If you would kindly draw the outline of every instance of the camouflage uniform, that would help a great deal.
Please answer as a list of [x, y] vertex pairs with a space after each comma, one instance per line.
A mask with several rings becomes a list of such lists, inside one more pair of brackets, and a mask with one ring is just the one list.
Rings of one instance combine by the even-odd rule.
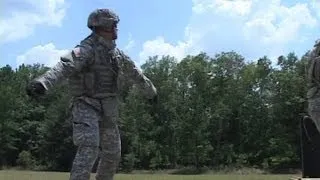
[[315, 44], [313, 49], [309, 52], [307, 57], [309, 58], [308, 79], [308, 90], [307, 94], [308, 102], [308, 113], [315, 124], [319, 132], [320, 132], [320, 93], [319, 88], [320, 90], [320, 40], [317, 40]]
[[[116, 46], [114, 41], [108, 41], [98, 35], [94, 32], [87, 37], [71, 51], [61, 58], [60, 62], [51, 69], [41, 76], [35, 79], [28, 89], [29, 95], [42, 93], [41, 88], [43, 88], [43, 92], [51, 88], [65, 79], [68, 79], [69, 90], [73, 98], [71, 105], [72, 112], [73, 132], [73, 139], [74, 143], [78, 148], [71, 171], [70, 180], [89, 180], [91, 171], [95, 161], [99, 155], [100, 159], [97, 171], [96, 180], [112, 180], [119, 162], [121, 154], [121, 145], [120, 136], [117, 123], [118, 115], [118, 102], [119, 84], [124, 81], [134, 83], [138, 85], [146, 98], [151, 99], [156, 97], [157, 93], [155, 88], [151, 81], [137, 69], [132, 60], [120, 50]], [[93, 30], [95, 26], [102, 25], [107, 28], [112, 26], [120, 20], [112, 11], [105, 9], [99, 9], [90, 14], [88, 21], [88, 27]]]

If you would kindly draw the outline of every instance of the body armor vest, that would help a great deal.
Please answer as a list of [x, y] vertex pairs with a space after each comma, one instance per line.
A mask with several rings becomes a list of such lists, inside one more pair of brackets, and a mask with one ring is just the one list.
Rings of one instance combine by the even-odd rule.
[[115, 48], [112, 50], [107, 51], [105, 47], [96, 45], [96, 42], [90, 42], [90, 44], [93, 43], [94, 55], [94, 59], [93, 63], [89, 65], [80, 73], [74, 75], [69, 78], [70, 91], [72, 96], [84, 96], [93, 98], [100, 99], [112, 96], [116, 96], [118, 92], [118, 80], [119, 66], [120, 56], [118, 50]]

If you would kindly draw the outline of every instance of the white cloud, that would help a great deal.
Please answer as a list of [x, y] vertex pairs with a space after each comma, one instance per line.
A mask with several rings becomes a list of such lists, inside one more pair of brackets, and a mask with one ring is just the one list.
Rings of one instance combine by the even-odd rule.
[[139, 55], [141, 59], [147, 59], [149, 55], [153, 54], [156, 55], [165, 55], [169, 54], [179, 59], [184, 57], [184, 55], [185, 55], [189, 45], [188, 42], [179, 42], [178, 45], [175, 46], [165, 42], [164, 38], [159, 36], [155, 39], [150, 41], [146, 41], [143, 45], [143, 50]]
[[51, 67], [55, 65], [60, 59], [60, 55], [61, 56], [68, 52], [68, 50], [60, 49], [56, 49], [55, 45], [51, 43], [49, 43], [45, 45], [39, 45], [32, 48], [26, 51], [24, 54], [17, 56], [16, 60], [17, 64], [17, 65], [21, 65], [22, 63], [26, 64], [30, 64], [37, 63], [43, 64], [49, 67]]
[[230, 14], [235, 15], [241, 15], [241, 16], [249, 14], [251, 9], [252, 1], [253, 0], [235, 0], [231, 1], [225, 0], [193, 0], [193, 4], [194, 4], [192, 8], [193, 12], [199, 14], [214, 10], [222, 13], [229, 12], [229, 16]]
[[314, 9], [317, 14], [317, 15], [320, 19], [320, 10], [319, 12], [320, 6], [320, 1], [318, 0], [310, 0], [312, 1], [311, 4], [311, 8]]
[[129, 33], [128, 43], [127, 44], [124, 48], [125, 51], [130, 51], [135, 45], [135, 41], [132, 37], [132, 35], [133, 34]]
[[3, 2], [5, 10], [0, 20], [0, 44], [16, 41], [27, 37], [33, 33], [36, 26], [42, 24], [50, 26], [61, 26], [62, 21], [66, 13], [67, 5], [64, 0], [23, 0], [19, 1], [15, 0], [6, 0]]
[[[155, 39], [146, 41], [142, 46], [142, 50], [139, 55], [141, 60], [145, 60], [148, 56], [159, 55], [170, 55], [175, 56], [179, 59], [188, 54], [194, 54], [200, 51], [204, 51], [211, 54], [223, 51], [229, 51], [234, 50], [240, 53], [249, 60], [255, 59], [264, 55], [271, 57], [276, 57], [282, 53], [286, 53], [290, 50], [287, 45], [298, 44], [309, 39], [310, 33], [300, 34], [305, 30], [311, 30], [316, 27], [319, 19], [313, 16], [310, 7], [312, 0], [307, 1], [310, 3], [297, 3], [291, 6], [287, 6], [279, 0], [235, 0], [231, 1], [227, 0], [193, 0], [192, 15], [185, 30], [185, 36], [184, 40], [177, 43], [176, 45], [166, 42], [164, 37], [156, 37]], [[315, 1], [313, 6], [319, 5]]]
[[317, 22], [315, 18], [313, 18], [308, 8], [307, 4], [297, 4], [291, 7], [286, 7], [280, 4], [282, 2], [279, 0], [273, 0], [266, 8], [264, 11], [258, 11], [253, 14], [253, 18], [246, 22], [244, 26], [244, 31], [247, 38], [251, 39], [256, 38], [260, 39], [263, 44], [285, 44], [292, 40], [296, 40], [299, 31], [301, 27], [314, 27]]

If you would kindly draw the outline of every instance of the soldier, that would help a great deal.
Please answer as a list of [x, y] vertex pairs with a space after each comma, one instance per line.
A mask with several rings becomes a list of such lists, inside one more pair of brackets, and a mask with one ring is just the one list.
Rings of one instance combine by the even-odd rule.
[[116, 48], [117, 30], [117, 25], [119, 21], [119, 17], [112, 11], [108, 9], [98, 9], [89, 14], [87, 25], [92, 31], [90, 35], [80, 42], [73, 50], [61, 57], [59, 62], [52, 68], [44, 74], [32, 81], [27, 87], [27, 94], [33, 97], [42, 95], [64, 79], [68, 80], [69, 89], [72, 96], [71, 106], [73, 127], [73, 141], [77, 148], [77, 152], [72, 167], [70, 175], [70, 180], [89, 180], [91, 171], [95, 161], [99, 155], [100, 159], [98, 166], [96, 180], [112, 180], [121, 157], [121, 147], [120, 136], [117, 123], [118, 115], [118, 104], [119, 84], [122, 80], [126, 80], [125, 83], [134, 83], [141, 89], [144, 96], [152, 102], [156, 102], [157, 98], [157, 93], [156, 89], [150, 80], [138, 70], [133, 61], [122, 51]]
[[320, 178], [320, 90], [319, 92], [320, 86], [320, 41], [318, 40], [315, 44], [313, 49], [307, 54], [308, 62], [307, 81], [308, 93], [307, 91], [308, 107], [308, 115], [303, 118], [301, 122], [301, 149], [302, 171], [302, 178]]
[[320, 132], [320, 90], [319, 92], [320, 86], [320, 40], [317, 40], [315, 44], [313, 49], [308, 53], [309, 63], [308, 76], [307, 74], [308, 84], [308, 90], [307, 94], [308, 104], [308, 113], [311, 118], [316, 126], [319, 132]]

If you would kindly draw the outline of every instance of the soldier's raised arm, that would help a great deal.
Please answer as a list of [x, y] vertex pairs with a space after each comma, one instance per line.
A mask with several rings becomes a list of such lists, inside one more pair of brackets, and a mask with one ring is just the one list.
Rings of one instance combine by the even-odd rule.
[[28, 95], [35, 95], [42, 94], [46, 91], [49, 90], [57, 84], [64, 80], [70, 76], [81, 71], [88, 65], [93, 61], [93, 57], [94, 53], [92, 48], [89, 44], [81, 43], [73, 49], [68, 52], [64, 55], [60, 57], [60, 61], [57, 64], [42, 75], [34, 79], [27, 87], [27, 91]]
[[130, 57], [126, 55], [123, 51], [119, 51], [122, 60], [121, 64], [122, 74], [126, 80], [127, 82], [128, 80], [130, 84], [134, 84], [138, 86], [140, 90], [142, 90], [143, 93], [146, 98], [151, 99], [155, 98], [157, 95], [157, 90], [149, 78], [144, 75], [136, 66], [134, 62], [132, 61]]

